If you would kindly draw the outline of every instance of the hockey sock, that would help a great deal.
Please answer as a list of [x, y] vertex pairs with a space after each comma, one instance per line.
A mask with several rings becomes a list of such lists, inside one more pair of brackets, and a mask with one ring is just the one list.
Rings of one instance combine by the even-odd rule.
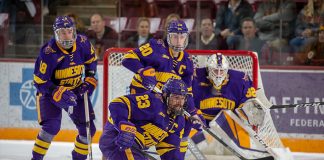
[[80, 138], [80, 136], [77, 136], [74, 145], [75, 143], [74, 150], [72, 152], [72, 156], [73, 160], [84, 160], [86, 159], [89, 152], [88, 149], [88, 144], [83, 142]]
[[35, 160], [42, 160], [44, 157], [47, 151], [54, 136], [42, 130], [41, 130], [38, 135], [35, 141], [35, 142], [32, 153], [33, 157], [32, 159]]

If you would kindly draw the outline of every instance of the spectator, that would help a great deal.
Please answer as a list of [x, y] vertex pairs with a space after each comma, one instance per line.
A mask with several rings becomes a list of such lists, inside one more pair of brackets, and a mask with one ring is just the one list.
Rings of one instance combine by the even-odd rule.
[[189, 46], [190, 49], [199, 49], [206, 50], [227, 49], [227, 47], [226, 43], [221, 43], [223, 42], [220, 35], [216, 35], [214, 31], [214, 29], [212, 19], [208, 18], [202, 18], [201, 23], [200, 31], [201, 35], [199, 41], [200, 39], [200, 42], [198, 48], [196, 48], [196, 44], [195, 40], [196, 40], [194, 36], [192, 37], [191, 38]]
[[[240, 22], [243, 18], [249, 17], [253, 17], [254, 13], [252, 7], [247, 1], [243, 0], [229, 0], [228, 2], [220, 6], [220, 7], [217, 12], [216, 19], [216, 27], [215, 31], [216, 35], [220, 35], [225, 39], [226, 39], [231, 35], [235, 35], [240, 34], [239, 28]], [[230, 39], [226, 40], [230, 42]]]
[[76, 14], [72, 13], [66, 13], [65, 15], [70, 17], [73, 22], [76, 26], [76, 30], [77, 34], [84, 34], [86, 30], [85, 31], [85, 26], [83, 22]]
[[255, 23], [255, 21], [251, 18], [248, 17], [248, 18], [243, 19], [241, 25], [241, 30], [243, 34], [244, 35], [237, 35], [233, 37], [233, 44], [228, 44], [229, 48], [229, 49], [236, 50], [246, 50], [253, 51], [258, 53], [258, 57], [262, 58], [262, 49], [265, 43], [265, 42], [257, 37], [256, 32], [257, 34], [257, 29]]
[[[179, 15], [175, 13], [172, 13], [168, 15], [165, 21], [163, 28], [163, 37], [161, 37], [165, 40], [167, 36], [167, 30], [168, 26], [171, 21], [180, 20], [180, 16]], [[158, 34], [157, 37], [158, 38], [160, 38]]]
[[105, 50], [111, 47], [115, 47], [118, 37], [118, 35], [115, 30], [105, 25], [105, 22], [102, 15], [96, 13], [91, 16], [90, 21], [91, 25], [89, 29], [86, 33], [87, 36], [96, 49], [96, 53], [99, 59], [102, 59]]
[[322, 0], [309, 0], [307, 4], [300, 12], [296, 21], [295, 36], [297, 36], [290, 41], [290, 46], [292, 46], [294, 50], [292, 51], [296, 52], [299, 52], [301, 47], [302, 47], [311, 39], [315, 37], [314, 33], [318, 31], [320, 24], [321, 18], [321, 14], [324, 14], [324, 1]]
[[[259, 6], [257, 11], [254, 17], [256, 25], [259, 30], [258, 34], [260, 39], [266, 41], [274, 51], [279, 51], [281, 48], [286, 47], [288, 48], [287, 41], [293, 35], [296, 16], [296, 3], [291, 0], [266, 0]], [[280, 27], [282, 26], [282, 37], [280, 37]], [[282, 24], [280, 22], [282, 19]]]
[[126, 42], [125, 47], [137, 48], [146, 43], [154, 36], [149, 32], [150, 30], [150, 20], [148, 18], [144, 17], [140, 18], [139, 18], [137, 22], [137, 34], [128, 38]]
[[315, 41], [312, 41], [307, 44], [302, 50], [303, 50], [301, 54], [296, 55], [297, 63], [300, 63], [308, 65], [313, 65], [324, 66], [324, 25], [320, 25], [318, 36]]

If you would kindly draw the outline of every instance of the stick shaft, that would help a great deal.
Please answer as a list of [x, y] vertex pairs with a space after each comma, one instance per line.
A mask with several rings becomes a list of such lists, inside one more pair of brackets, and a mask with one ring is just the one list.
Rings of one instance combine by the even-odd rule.
[[297, 104], [281, 105], [273, 105], [269, 108], [271, 109], [274, 109], [287, 108], [304, 107], [315, 107], [324, 105], [324, 102], [313, 102], [311, 103], [305, 103]]
[[158, 160], [156, 158], [152, 156], [148, 153], [139, 148], [138, 148], [134, 146], [131, 147], [131, 148], [139, 152], [145, 157], [150, 159], [151, 160]]
[[92, 144], [91, 146], [92, 142], [90, 128], [90, 119], [89, 112], [88, 97], [88, 92], [85, 92], [84, 95], [84, 101], [85, 113], [86, 125], [86, 129], [87, 137], [88, 145], [89, 159], [92, 160], [93, 160], [92, 153]]

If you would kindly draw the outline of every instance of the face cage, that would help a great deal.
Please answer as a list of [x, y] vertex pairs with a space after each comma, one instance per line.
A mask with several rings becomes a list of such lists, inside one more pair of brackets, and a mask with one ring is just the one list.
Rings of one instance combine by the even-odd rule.
[[188, 44], [189, 34], [187, 33], [186, 39], [184, 43], [183, 47], [177, 47], [172, 45], [171, 43], [170, 36], [171, 36], [168, 32], [167, 41], [170, 48], [171, 48], [176, 52], [180, 52], [184, 50], [184, 48], [185, 50]]
[[62, 47], [62, 48], [66, 49], [70, 49], [73, 45], [73, 44], [76, 40], [76, 31], [74, 27], [73, 30], [73, 36], [71, 40], [60, 40], [59, 36], [59, 32], [62, 28], [61, 29], [57, 29], [54, 33], [55, 33], [55, 39]]
[[163, 97], [164, 103], [168, 106], [167, 110], [170, 111], [170, 115], [173, 116], [183, 115], [184, 114], [184, 110], [186, 110], [187, 104], [187, 95], [185, 95], [185, 101], [183, 105], [181, 110], [179, 111], [171, 110], [168, 105], [169, 105], [169, 99], [171, 94], [169, 93], [165, 96], [167, 97]]
[[[222, 69], [218, 67], [217, 68], [209, 69], [208, 70], [208, 78], [212, 80], [216, 87], [220, 86], [222, 84], [226, 77], [228, 70], [228, 69]], [[223, 74], [222, 75], [218, 74], [214, 74], [216, 73], [212, 71], [215, 69], [219, 70], [218, 71], [219, 74], [221, 69], [222, 70], [223, 70]]]

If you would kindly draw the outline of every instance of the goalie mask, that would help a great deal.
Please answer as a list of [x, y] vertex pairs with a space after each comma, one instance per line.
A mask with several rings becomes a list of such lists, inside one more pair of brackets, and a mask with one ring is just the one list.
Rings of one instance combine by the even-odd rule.
[[189, 37], [188, 29], [184, 21], [180, 20], [175, 20], [177, 21], [171, 21], [167, 29], [167, 41], [170, 48], [172, 48], [172, 50], [176, 52], [180, 52], [184, 50], [187, 47], [188, 43], [188, 35]]
[[169, 79], [164, 85], [162, 90], [163, 96], [163, 100], [166, 105], [167, 103], [168, 108], [167, 109], [167, 113], [170, 115], [174, 115], [174, 116], [183, 114], [183, 109], [186, 103], [187, 97], [187, 90], [186, 85], [182, 80], [176, 79]]
[[225, 79], [226, 78], [229, 67], [229, 63], [226, 57], [220, 53], [216, 53], [218, 54], [211, 55], [207, 60], [207, 64], [208, 78], [213, 82], [216, 87], [218, 87], [222, 84]]
[[62, 48], [66, 49], [70, 49], [75, 41], [77, 36], [76, 33], [76, 29], [74, 24], [70, 17], [66, 16], [58, 16], [55, 20], [54, 24], [53, 25], [53, 29], [56, 42], [58, 42]]

